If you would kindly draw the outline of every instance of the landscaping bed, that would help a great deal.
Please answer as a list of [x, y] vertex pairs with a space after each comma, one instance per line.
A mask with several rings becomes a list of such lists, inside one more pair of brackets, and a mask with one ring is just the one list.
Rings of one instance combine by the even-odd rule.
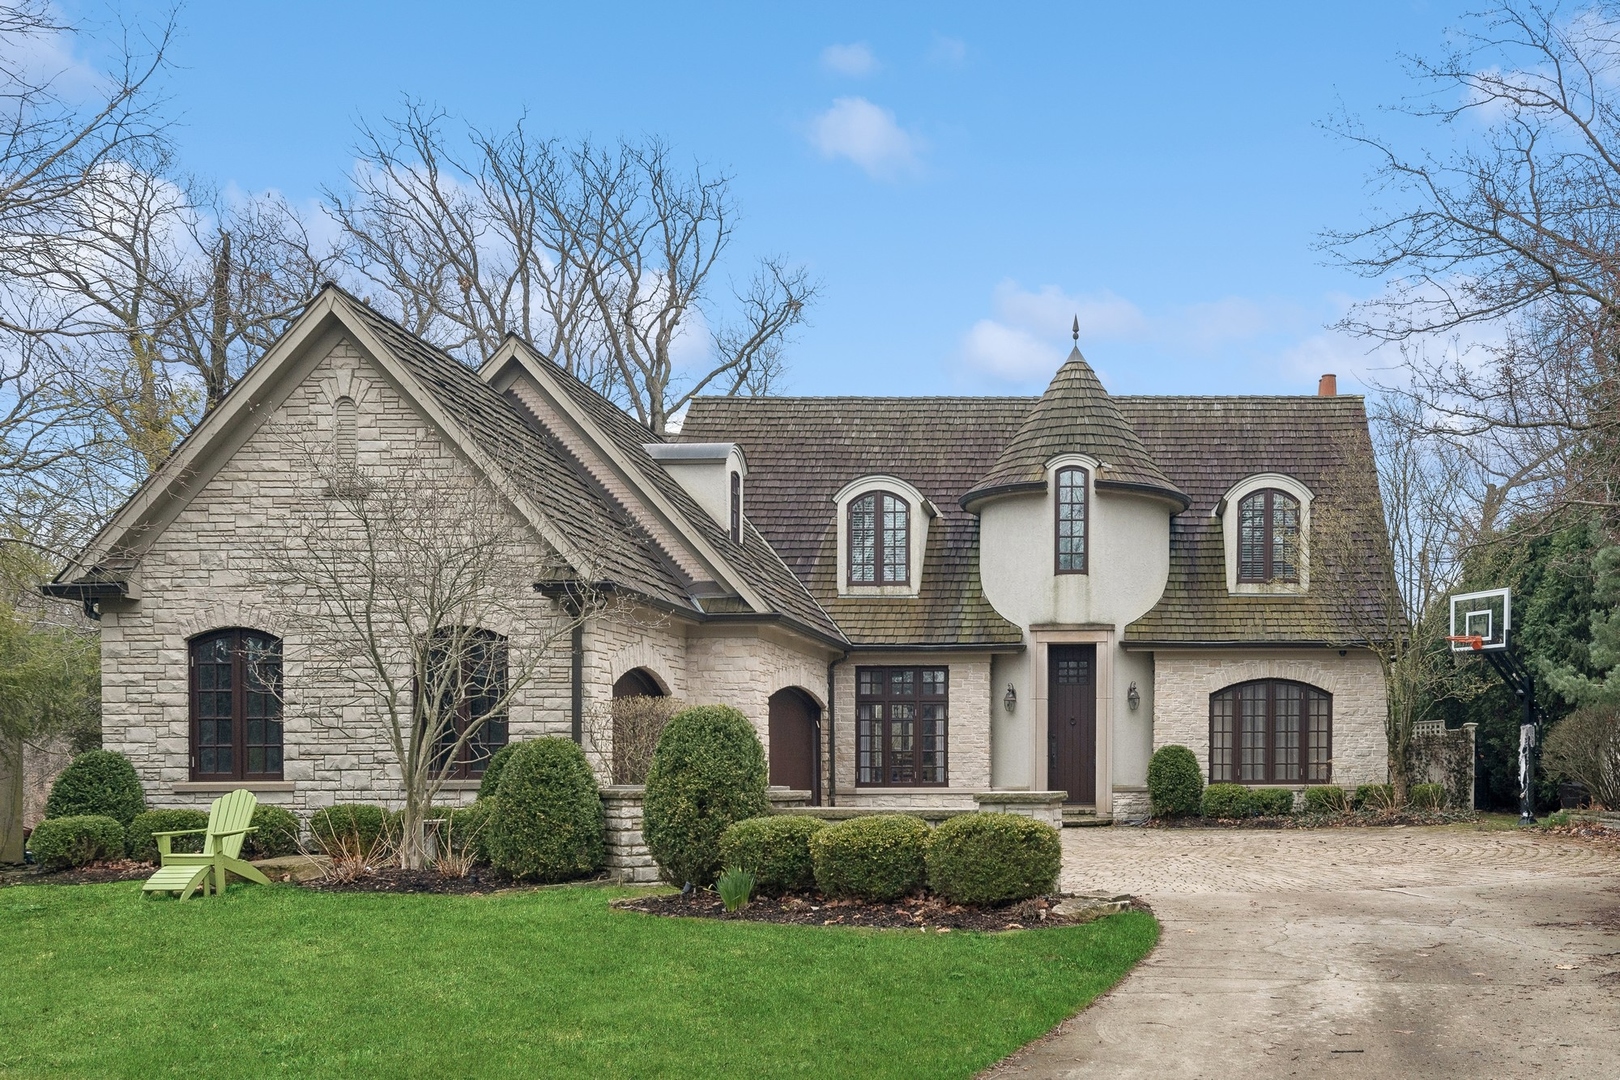
[[1284, 815], [1232, 818], [1186, 817], [1155, 818], [1141, 824], [1144, 828], [1249, 829], [1290, 829], [1423, 826], [1460, 824], [1474, 822], [1479, 817], [1475, 811], [1465, 810], [1404, 808], [1400, 810], [1375, 810], [1325, 814], [1301, 813]]
[[146, 863], [123, 860], [125, 861], [100, 862], [85, 866], [60, 870], [49, 870], [36, 866], [22, 866], [0, 869], [0, 887], [12, 885], [64, 885], [101, 884], [134, 880], [144, 880], [154, 872], [155, 867]]
[[[936, 898], [911, 897], [892, 902], [828, 899], [818, 896], [790, 896], [756, 899], [735, 912], [727, 912], [719, 896], [711, 892], [696, 890], [686, 893], [663, 894], [616, 900], [614, 908], [654, 915], [798, 925], [860, 927], [883, 929], [1001, 931], [1075, 926], [1097, 919], [1101, 905], [1065, 895], [1043, 896], [1000, 907], [978, 907], [947, 903]], [[1072, 915], [1055, 910], [1061, 905], [1076, 912]], [[1064, 901], [1078, 901], [1065, 906]]]

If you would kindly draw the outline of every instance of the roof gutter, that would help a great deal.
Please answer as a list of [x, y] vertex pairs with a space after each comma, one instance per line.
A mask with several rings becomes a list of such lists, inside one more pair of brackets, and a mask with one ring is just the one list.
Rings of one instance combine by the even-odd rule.
[[1120, 643], [1120, 647], [1127, 650], [1212, 650], [1235, 649], [1259, 650], [1280, 649], [1333, 649], [1366, 648], [1371, 647], [1371, 643], [1363, 641], [1290, 640], [1210, 641], [1184, 640], [1150, 640], [1126, 639]]
[[764, 612], [714, 613], [650, 596], [612, 581], [600, 581], [586, 584], [573, 580], [534, 581], [534, 590], [565, 604], [579, 604], [586, 593], [593, 591], [627, 596], [646, 606], [695, 623], [706, 624], [740, 623], [745, 624], [784, 624], [791, 630], [840, 651], [850, 649], [850, 643], [845, 639], [833, 636], [797, 618], [778, 612]]
[[120, 580], [51, 582], [40, 585], [39, 589], [42, 594], [53, 599], [72, 600], [81, 603], [86, 616], [97, 621], [101, 617], [96, 604], [108, 599], [126, 599], [130, 595], [128, 582]]

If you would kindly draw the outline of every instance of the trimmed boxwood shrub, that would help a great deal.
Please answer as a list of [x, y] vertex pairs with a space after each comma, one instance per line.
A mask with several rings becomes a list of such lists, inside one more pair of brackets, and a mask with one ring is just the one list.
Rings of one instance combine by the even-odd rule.
[[721, 836], [720, 859], [723, 868], [740, 868], [754, 874], [756, 891], [763, 895], [778, 895], [789, 892], [806, 892], [815, 889], [814, 864], [810, 854], [809, 840], [817, 832], [826, 827], [825, 822], [813, 817], [794, 815], [777, 815], [742, 820], [730, 825]]
[[1356, 788], [1355, 801], [1357, 809], [1374, 811], [1394, 809], [1394, 789], [1392, 784], [1363, 784]]
[[1204, 817], [1230, 819], [1248, 816], [1250, 812], [1250, 790], [1243, 785], [1232, 783], [1213, 783], [1205, 789], [1202, 799], [1202, 812]]
[[711, 885], [721, 870], [720, 838], [734, 822], [768, 814], [766, 764], [763, 750], [750, 722], [736, 709], [718, 705], [689, 708], [672, 717], [665, 727], [654, 752], [645, 789], [643, 836], [664, 880], [675, 885]]
[[380, 805], [355, 803], [341, 803], [316, 811], [310, 818], [310, 831], [317, 845], [324, 852], [330, 855], [344, 854], [363, 855], [373, 850], [387, 826], [388, 811]]
[[1166, 745], [1152, 755], [1148, 769], [1147, 780], [1153, 815], [1160, 817], [1168, 817], [1199, 814], [1204, 784], [1202, 771], [1194, 754], [1189, 748], [1179, 745]]
[[261, 804], [255, 807], [250, 823], [256, 830], [246, 835], [243, 850], [243, 858], [251, 859], [277, 858], [295, 854], [299, 851], [300, 821], [293, 812], [279, 806]]
[[1318, 814], [1335, 814], [1347, 812], [1350, 808], [1351, 796], [1344, 788], [1334, 785], [1306, 787], [1304, 796], [1306, 812]]
[[53, 783], [46, 804], [46, 818], [97, 815], [111, 817], [126, 827], [147, 807], [139, 780], [129, 760], [116, 752], [97, 749], [84, 752], [75, 757]]
[[930, 831], [923, 819], [901, 813], [857, 817], [828, 827], [813, 834], [809, 841], [817, 886], [829, 897], [849, 897], [879, 901], [892, 901], [919, 890], [927, 879], [926, 854]]
[[603, 812], [596, 781], [579, 746], [567, 738], [547, 737], [520, 744], [506, 762], [499, 781], [487, 846], [493, 865], [519, 879], [546, 882], [562, 881], [590, 874], [601, 865], [605, 857]]
[[1419, 809], [1439, 809], [1443, 807], [1445, 802], [1445, 790], [1443, 785], [1438, 783], [1421, 783], [1411, 786], [1409, 794], [1409, 800], [1412, 807]]
[[76, 815], [43, 820], [34, 828], [28, 844], [37, 862], [48, 869], [60, 869], [83, 866], [96, 861], [123, 857], [125, 847], [125, 826], [115, 819], [104, 815]]
[[956, 816], [936, 827], [927, 843], [926, 862], [929, 888], [937, 895], [956, 904], [989, 905], [1009, 903], [1052, 892], [1056, 888], [1062, 853], [1058, 829], [1028, 817], [1003, 813], [977, 813]]
[[[207, 827], [209, 816], [206, 811], [188, 808], [148, 810], [137, 815], [126, 830], [125, 851], [130, 858], [140, 862], [155, 863], [159, 861], [159, 848], [151, 833], [191, 829], [198, 829]], [[201, 852], [205, 836], [198, 835], [171, 837], [171, 852]]]
[[500, 776], [512, 754], [520, 743], [508, 743], [495, 751], [486, 765], [477, 793], [477, 800], [491, 798], [496, 794]]
[[1262, 817], [1278, 817], [1292, 814], [1294, 805], [1294, 796], [1292, 790], [1286, 788], [1267, 787], [1249, 789], [1249, 812]]

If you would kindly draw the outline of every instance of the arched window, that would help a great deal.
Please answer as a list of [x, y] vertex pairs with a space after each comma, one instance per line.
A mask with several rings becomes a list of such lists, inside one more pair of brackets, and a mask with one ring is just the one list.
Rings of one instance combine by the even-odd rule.
[[879, 491], [863, 495], [850, 502], [848, 513], [849, 543], [849, 584], [854, 585], [908, 584], [909, 580], [909, 504], [897, 495]]
[[730, 474], [730, 499], [729, 510], [731, 539], [733, 543], [741, 543], [742, 535], [741, 525], [742, 507], [741, 474], [733, 470]]
[[1209, 771], [1210, 782], [1313, 784], [1330, 782], [1332, 758], [1331, 719], [1331, 696], [1322, 690], [1302, 683], [1280, 680], [1260, 680], [1227, 687], [1211, 695]]
[[357, 406], [352, 398], [345, 396], [339, 398], [335, 404], [334, 427], [334, 450], [336, 462], [340, 468], [351, 469], [356, 468], [357, 458]]
[[192, 639], [189, 645], [190, 723], [190, 773], [192, 780], [281, 780], [283, 776], [283, 739], [281, 681], [282, 644], [279, 638], [249, 629], [234, 628], [210, 633]]
[[626, 672], [612, 686], [612, 697], [616, 699], [636, 696], [657, 697], [667, 696], [654, 675], [644, 668], [637, 667]]
[[[449, 713], [435, 740], [435, 769], [449, 767], [445, 775], [453, 779], [472, 779], [482, 776], [491, 755], [509, 741], [508, 724], [504, 706], [508, 682], [508, 655], [506, 638], [487, 630], [458, 627], [440, 631], [429, 660], [433, 677], [424, 685], [419, 683], [418, 690]], [[449, 756], [468, 728], [477, 725], [474, 733], [450, 763]]]
[[1250, 584], [1295, 583], [1299, 582], [1300, 528], [1300, 503], [1292, 496], [1277, 489], [1264, 489], [1245, 496], [1240, 503], [1238, 513], [1238, 583]]
[[1057, 471], [1056, 534], [1056, 573], [1088, 573], [1087, 531], [1088, 521], [1087, 470], [1077, 467], [1066, 467]]

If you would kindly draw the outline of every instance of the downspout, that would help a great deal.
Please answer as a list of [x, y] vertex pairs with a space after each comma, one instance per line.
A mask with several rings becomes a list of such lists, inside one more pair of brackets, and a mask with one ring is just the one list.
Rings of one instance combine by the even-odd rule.
[[847, 649], [838, 659], [829, 662], [827, 679], [828, 749], [828, 786], [826, 805], [836, 807], [836, 735], [835, 668], [849, 658], [850, 653]]
[[571, 641], [571, 732], [573, 740], [579, 745], [583, 745], [583, 660], [584, 656], [583, 621], [576, 623], [572, 630]]

